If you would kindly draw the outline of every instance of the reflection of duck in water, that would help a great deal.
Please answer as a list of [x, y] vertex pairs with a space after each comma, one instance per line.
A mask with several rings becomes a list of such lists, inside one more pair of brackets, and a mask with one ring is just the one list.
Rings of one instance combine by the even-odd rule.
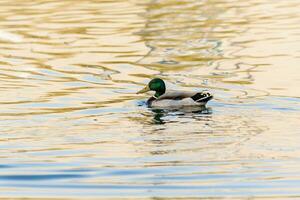
[[[212, 112], [211, 108], [207, 108], [204, 106], [196, 106], [192, 107], [185, 107], [170, 109], [166, 109], [154, 108], [150, 110], [153, 112], [153, 120], [155, 124], [164, 124], [168, 122], [173, 122], [178, 120], [178, 117], [183, 116], [189, 117], [199, 121], [207, 121], [207, 119]], [[169, 119], [165, 119], [163, 118], [168, 117]], [[174, 118], [170, 120], [170, 117], [172, 118]]]
[[154, 91], [156, 92], [153, 96], [148, 99], [147, 104], [150, 107], [157, 107], [161, 108], [172, 107], [196, 106], [204, 106], [207, 102], [213, 98], [213, 97], [210, 93], [206, 91], [198, 92], [176, 91], [170, 90], [171, 91], [166, 91], [166, 87], [164, 82], [162, 79], [158, 78], [154, 78], [149, 82], [147, 86], [138, 92], [136, 93], [144, 93], [148, 91]]

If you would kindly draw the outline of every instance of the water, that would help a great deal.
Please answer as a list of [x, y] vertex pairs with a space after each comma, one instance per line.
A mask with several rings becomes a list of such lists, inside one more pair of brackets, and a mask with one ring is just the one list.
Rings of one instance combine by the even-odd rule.
[[[2, 0], [0, 10], [0, 89], [1, 93], [0, 100], [0, 198], [49, 198], [53, 197], [70, 198], [126, 198], [130, 199], [159, 198], [226, 198], [248, 199], [253, 197], [275, 199], [300, 198], [300, 133], [299, 129], [300, 115], [300, 78], [299, 74], [300, 48], [299, 0], [277, 1], [265, 0], [237, 1], [184, 0], [179, 2], [166, 0], [152, 1], [93, 1], [49, 0], [45, 1], [31, 0]], [[150, 94], [140, 95], [134, 94], [155, 75], [167, 81], [168, 88], [178, 88], [186, 90], [209, 89], [216, 96], [208, 105], [206, 110], [152, 110], [145, 107], [144, 102]]]

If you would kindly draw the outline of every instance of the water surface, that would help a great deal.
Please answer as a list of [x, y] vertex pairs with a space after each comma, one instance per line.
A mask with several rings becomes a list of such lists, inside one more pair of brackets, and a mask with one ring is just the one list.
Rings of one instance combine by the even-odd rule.
[[[171, 1], [167, 0], [151, 1], [124, 0], [115, 1], [107, 0], [103, 1], [87, 0], [83, 1], [33, 0], [2, 0], [0, 10], [0, 127], [0, 197], [9, 198], [13, 197], [44, 198], [60, 197], [65, 198], [126, 198], [130, 199], [159, 198], [228, 198], [247, 199], [252, 198], [289, 199], [300, 198], [300, 130], [300, 78], [299, 74], [300, 52], [299, 0], [278, 1], [264, 0], [241, 1], [235, 0], [221, 1], [197, 0]], [[152, 77], [160, 77], [167, 81], [167, 87], [188, 90], [210, 89], [215, 97], [204, 110], [150, 110], [143, 103], [150, 94], [136, 96], [135, 92], [142, 88]]]

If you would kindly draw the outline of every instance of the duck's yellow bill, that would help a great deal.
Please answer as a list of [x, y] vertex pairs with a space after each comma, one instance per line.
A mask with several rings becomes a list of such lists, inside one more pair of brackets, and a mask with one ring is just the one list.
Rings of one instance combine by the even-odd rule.
[[148, 85], [141, 90], [136, 93], [138, 94], [144, 93], [150, 91], [150, 89]]

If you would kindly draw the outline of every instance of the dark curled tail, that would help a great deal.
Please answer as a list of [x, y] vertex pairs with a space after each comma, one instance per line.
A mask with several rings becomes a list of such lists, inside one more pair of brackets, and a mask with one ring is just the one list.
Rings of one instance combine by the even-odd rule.
[[194, 101], [199, 102], [206, 102], [212, 99], [213, 97], [210, 93], [206, 92], [201, 92], [197, 93], [191, 97]]

